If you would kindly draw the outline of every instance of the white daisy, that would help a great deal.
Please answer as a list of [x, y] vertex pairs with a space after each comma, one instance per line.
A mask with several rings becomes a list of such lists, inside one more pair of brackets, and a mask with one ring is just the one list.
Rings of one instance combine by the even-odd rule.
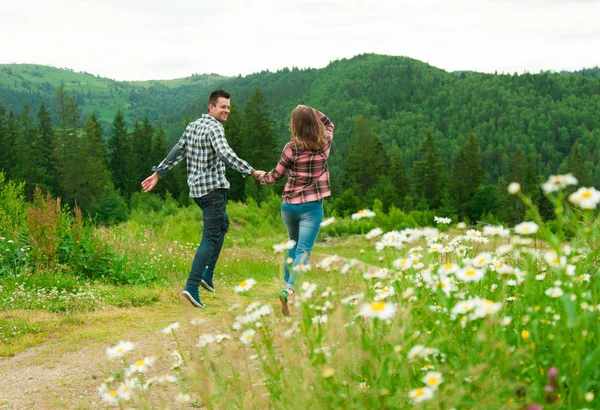
[[240, 340], [242, 343], [247, 344], [251, 343], [254, 338], [256, 331], [253, 329], [248, 329], [241, 334]]
[[418, 388], [413, 390], [409, 392], [409, 398], [414, 402], [412, 403], [417, 403], [433, 398], [434, 394], [432, 389], [428, 387], [421, 387], [423, 388]]
[[240, 282], [238, 286], [234, 287], [234, 292], [239, 293], [245, 292], [251, 289], [257, 282], [252, 278]]
[[132, 342], [126, 341], [120, 341], [116, 346], [109, 348], [107, 348], [106, 352], [108, 357], [111, 358], [123, 357], [126, 353], [134, 349], [134, 345]]
[[598, 191], [592, 187], [588, 188], [582, 187], [575, 192], [569, 195], [569, 201], [583, 209], [595, 209], [597, 205], [600, 201], [600, 191]]
[[359, 316], [365, 317], [376, 318], [384, 320], [389, 319], [395, 315], [396, 311], [396, 307], [392, 303], [388, 303], [380, 301], [373, 301], [375, 302], [367, 303], [363, 304], [359, 312]]
[[538, 231], [539, 227], [535, 222], [527, 222], [527, 221], [519, 224], [514, 227], [514, 229], [515, 233], [523, 235], [534, 234]]

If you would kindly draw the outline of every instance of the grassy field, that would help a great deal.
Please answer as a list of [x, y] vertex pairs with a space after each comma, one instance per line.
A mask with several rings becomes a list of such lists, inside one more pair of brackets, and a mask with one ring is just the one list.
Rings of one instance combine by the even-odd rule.
[[[137, 284], [114, 283], [106, 278], [85, 279], [64, 266], [47, 273], [24, 270], [18, 275], [4, 277], [1, 291], [0, 376], [7, 380], [0, 407], [94, 408], [117, 406], [124, 408], [282, 408], [567, 409], [597, 408], [600, 365], [598, 314], [600, 307], [597, 271], [599, 227], [594, 211], [561, 206], [564, 196], [554, 197], [558, 218], [551, 231], [532, 210], [532, 220], [511, 228], [482, 226], [475, 230], [433, 221], [430, 226], [393, 231], [371, 230], [382, 215], [369, 219], [339, 219], [324, 228], [294, 299], [290, 317], [281, 316], [278, 299], [285, 256], [272, 248], [287, 239], [283, 226], [268, 207], [230, 203], [232, 225], [215, 278], [217, 294], [201, 293], [206, 309], [196, 309], [178, 297], [200, 236], [201, 213], [194, 207], [167, 213], [133, 214], [130, 221], [118, 227], [94, 230], [94, 238], [123, 254], [127, 271], [136, 273]], [[32, 366], [37, 374], [47, 375], [23, 400], [14, 397]], [[4, 249], [11, 249], [3, 237]]]

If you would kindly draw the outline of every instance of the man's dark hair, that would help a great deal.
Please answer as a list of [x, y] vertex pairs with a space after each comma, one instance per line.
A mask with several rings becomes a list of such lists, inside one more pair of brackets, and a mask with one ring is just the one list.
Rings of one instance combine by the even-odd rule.
[[230, 93], [229, 93], [224, 90], [220, 89], [212, 92], [209, 97], [208, 103], [213, 105], [216, 106], [218, 101], [219, 97], [224, 97], [222, 98], [230, 99]]

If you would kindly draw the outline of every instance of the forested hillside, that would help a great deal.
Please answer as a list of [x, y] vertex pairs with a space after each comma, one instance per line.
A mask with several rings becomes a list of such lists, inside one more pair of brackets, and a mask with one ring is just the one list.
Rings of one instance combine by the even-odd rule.
[[[231, 92], [234, 111], [226, 125], [231, 146], [258, 168], [275, 166], [279, 150], [288, 137], [287, 124], [291, 110], [299, 103], [311, 105], [326, 113], [336, 125], [335, 141], [330, 162], [335, 198], [330, 205], [340, 213], [357, 206], [370, 206], [377, 197], [387, 211], [391, 205], [408, 211], [429, 209], [471, 220], [494, 214], [504, 220], [517, 218], [523, 211], [509, 206], [504, 195], [506, 182], [519, 180], [527, 193], [541, 201], [536, 183], [551, 174], [573, 172], [582, 184], [600, 186], [600, 69], [590, 68], [574, 73], [503, 74], [449, 73], [411, 58], [365, 54], [353, 58], [335, 61], [322, 69], [266, 71], [243, 77], [223, 77], [216, 75], [197, 75], [179, 80], [143, 82], [119, 82], [79, 73], [33, 65], [0, 65], [0, 99], [4, 124], [35, 124], [22, 116], [34, 117], [43, 100], [55, 124], [64, 123], [57, 111], [57, 95], [64, 92], [82, 112], [70, 126], [81, 129], [89, 114], [94, 112], [108, 145], [108, 156], [114, 155], [118, 135], [122, 134], [132, 153], [155, 162], [179, 136], [186, 122], [206, 111], [206, 97], [213, 88], [224, 88]], [[137, 165], [136, 171], [117, 171], [115, 158], [107, 161], [116, 187], [127, 199], [136, 191], [140, 179], [154, 163], [123, 162]], [[256, 195], [260, 199], [267, 195], [233, 174], [232, 194], [237, 200]], [[154, 157], [143, 153], [142, 141], [156, 139], [156, 129], [162, 137]], [[181, 181], [165, 184], [176, 197], [180, 197], [184, 186]], [[119, 182], [117, 175], [136, 175], [131, 182]], [[6, 130], [1, 145], [17, 140]], [[11, 168], [11, 157], [4, 156], [2, 167]]]

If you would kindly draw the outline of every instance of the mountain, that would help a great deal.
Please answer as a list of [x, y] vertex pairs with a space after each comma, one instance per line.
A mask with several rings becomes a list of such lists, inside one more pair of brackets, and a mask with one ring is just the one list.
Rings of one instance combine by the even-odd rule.
[[[600, 166], [598, 156], [600, 149], [600, 72], [597, 67], [576, 72], [525, 74], [486, 74], [468, 71], [451, 73], [407, 57], [364, 54], [352, 58], [333, 61], [323, 69], [285, 69], [275, 72], [265, 71], [248, 76], [226, 77], [214, 74], [193, 76], [172, 81], [121, 82], [63, 69], [32, 65], [0, 65], [0, 103], [19, 112], [25, 100], [35, 109], [41, 100], [50, 101], [61, 83], [77, 101], [84, 113], [96, 112], [105, 125], [111, 122], [118, 107], [122, 110], [129, 124], [146, 116], [153, 122], [162, 121], [170, 143], [178, 139], [186, 118], [195, 118], [206, 111], [206, 99], [211, 90], [222, 87], [232, 93], [232, 100], [240, 109], [258, 87], [270, 103], [273, 122], [282, 142], [288, 138], [287, 124], [291, 110], [299, 103], [311, 105], [325, 112], [337, 125], [331, 163], [334, 169], [341, 170], [352, 145], [356, 120], [367, 117], [387, 152], [399, 146], [405, 165], [410, 168], [416, 159], [421, 145], [430, 131], [448, 170], [472, 132], [481, 148], [486, 179], [490, 184], [509, 177], [512, 156], [518, 151], [532, 157], [541, 175], [566, 171], [568, 157], [574, 144], [578, 142], [584, 164], [596, 184], [600, 184]], [[104, 127], [105, 133], [110, 133], [110, 126]]]

